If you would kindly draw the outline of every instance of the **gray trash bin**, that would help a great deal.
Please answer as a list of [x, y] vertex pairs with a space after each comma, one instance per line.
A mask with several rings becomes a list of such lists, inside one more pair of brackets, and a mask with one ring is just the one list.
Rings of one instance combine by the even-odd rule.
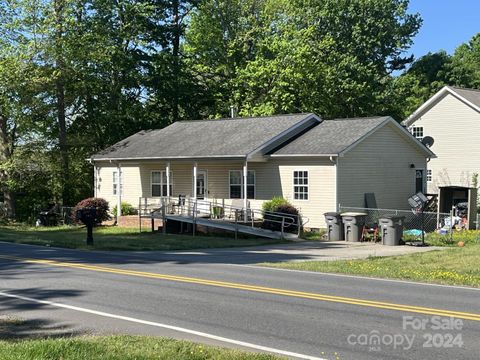
[[328, 212], [324, 214], [327, 227], [327, 231], [328, 241], [337, 241], [344, 240], [344, 228], [342, 223], [342, 219], [340, 213], [334, 212]]
[[406, 217], [400, 216], [385, 216], [379, 219], [379, 225], [381, 229], [382, 243], [389, 246], [396, 246], [400, 245], [400, 241], [402, 237], [403, 231], [403, 222]]
[[363, 229], [366, 221], [367, 214], [364, 213], [348, 212], [341, 214], [344, 227], [345, 240], [347, 241], [356, 242], [360, 241], [362, 238]]

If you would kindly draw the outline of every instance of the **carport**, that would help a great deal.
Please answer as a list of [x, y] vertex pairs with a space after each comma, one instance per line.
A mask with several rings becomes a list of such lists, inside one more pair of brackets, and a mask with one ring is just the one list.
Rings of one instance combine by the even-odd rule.
[[475, 229], [476, 224], [477, 204], [477, 189], [473, 187], [449, 186], [443, 186], [439, 188], [438, 207], [439, 213], [449, 213], [451, 209], [460, 203], [468, 203], [467, 219], [468, 229]]

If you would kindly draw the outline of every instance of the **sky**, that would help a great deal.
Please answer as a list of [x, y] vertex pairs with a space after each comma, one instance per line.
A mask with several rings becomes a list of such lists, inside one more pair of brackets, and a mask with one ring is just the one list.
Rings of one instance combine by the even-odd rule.
[[410, 0], [410, 13], [420, 13], [423, 20], [423, 24], [418, 33], [414, 38], [414, 43], [408, 52], [418, 58], [430, 52], [435, 52], [444, 49], [450, 54], [454, 52], [455, 48], [462, 43], [466, 42], [474, 35], [480, 31], [480, 0]]

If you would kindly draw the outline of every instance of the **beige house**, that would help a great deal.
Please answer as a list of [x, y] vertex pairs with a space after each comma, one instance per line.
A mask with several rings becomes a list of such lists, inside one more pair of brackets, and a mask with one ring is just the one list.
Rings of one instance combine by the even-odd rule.
[[416, 170], [426, 171], [427, 160], [436, 156], [391, 117], [322, 120], [316, 114], [293, 114], [277, 116], [177, 122], [161, 130], [142, 131], [91, 157], [95, 170], [95, 196], [104, 198], [113, 204], [125, 201], [135, 206], [146, 199], [184, 195], [188, 198], [227, 204], [240, 203], [245, 208], [260, 209], [263, 202], [277, 196], [285, 197], [300, 210], [308, 228], [324, 227], [324, 212], [336, 210], [340, 205], [359, 207], [365, 206], [365, 193], [374, 193], [378, 207], [408, 209], [407, 198], [425, 186], [425, 178], [419, 183], [416, 179]]
[[439, 211], [448, 212], [452, 206], [460, 202], [472, 202], [471, 211], [475, 210], [477, 180], [475, 180], [480, 171], [480, 90], [467, 89], [445, 86], [421, 106], [405, 120], [404, 124], [417, 139], [426, 143], [437, 156], [428, 163], [427, 174], [427, 191], [431, 194], [437, 194], [439, 198]]

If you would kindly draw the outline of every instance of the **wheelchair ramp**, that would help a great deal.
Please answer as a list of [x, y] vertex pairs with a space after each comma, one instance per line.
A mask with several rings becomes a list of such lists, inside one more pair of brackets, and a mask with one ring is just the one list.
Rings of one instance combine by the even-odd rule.
[[194, 223], [197, 225], [229, 231], [273, 239], [285, 239], [294, 241], [299, 239], [297, 234], [287, 233], [283, 233], [266, 229], [264, 229], [238, 223], [234, 223], [222, 220], [218, 220], [199, 217], [194, 219], [191, 217], [179, 215], [167, 214], [169, 215], [165, 215], [166, 220], [172, 220], [190, 224]]

